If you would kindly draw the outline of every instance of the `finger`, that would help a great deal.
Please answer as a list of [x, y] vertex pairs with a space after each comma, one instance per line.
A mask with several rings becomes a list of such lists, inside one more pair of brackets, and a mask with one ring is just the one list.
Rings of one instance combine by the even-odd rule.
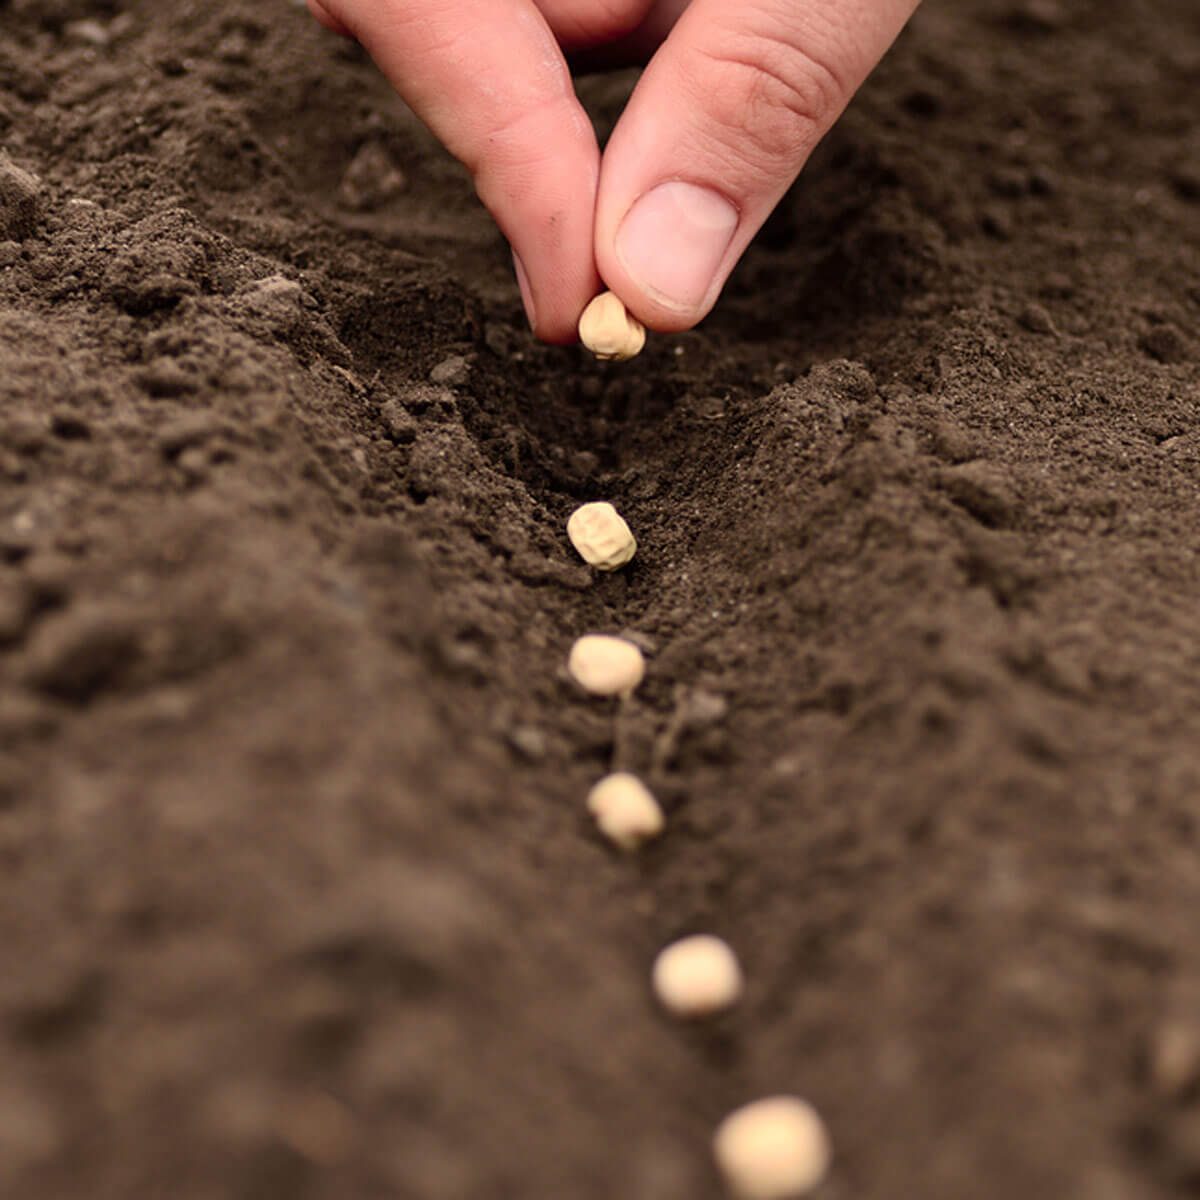
[[647, 325], [663, 331], [690, 328], [710, 310], [734, 265], [824, 135], [915, 9], [918, 0], [693, 0], [647, 68], [605, 151], [596, 216], [596, 260], [604, 280]]
[[349, 36], [349, 31], [331, 15], [319, 0], [307, 0], [308, 7], [313, 16], [328, 29], [335, 33], [345, 36]]
[[569, 73], [552, 31], [530, 0], [320, 0], [321, 5], [359, 40], [405, 100], [473, 176], [477, 191], [513, 248], [526, 306], [538, 337], [555, 342], [574, 341], [578, 316], [599, 285], [594, 263], [592, 229], [600, 157], [591, 124], [575, 96]]
[[612, 41], [630, 34], [640, 27], [655, 4], [655, 0], [534, 0], [564, 49], [570, 51]]

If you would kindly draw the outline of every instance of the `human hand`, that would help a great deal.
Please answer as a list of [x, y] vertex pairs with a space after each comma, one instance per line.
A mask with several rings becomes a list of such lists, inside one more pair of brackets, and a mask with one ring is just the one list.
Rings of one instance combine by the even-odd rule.
[[[479, 195], [513, 248], [518, 279], [529, 320], [538, 336], [549, 342], [572, 342], [583, 306], [606, 285], [649, 327], [661, 331], [687, 330], [709, 312], [737, 261], [819, 142], [916, 8], [912, 0], [307, 0], [321, 23], [358, 39], [413, 110], [472, 174]], [[565, 55], [602, 51], [650, 60], [601, 158], [590, 122], [575, 96]]]

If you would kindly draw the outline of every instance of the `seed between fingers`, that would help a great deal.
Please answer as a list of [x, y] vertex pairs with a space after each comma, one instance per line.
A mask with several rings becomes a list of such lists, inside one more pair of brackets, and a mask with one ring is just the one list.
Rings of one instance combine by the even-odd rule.
[[646, 331], [643, 325], [630, 314], [619, 297], [610, 291], [594, 298], [585, 309], [580, 319], [578, 329], [580, 340], [598, 359], [609, 361], [624, 361], [635, 357], [645, 347]]

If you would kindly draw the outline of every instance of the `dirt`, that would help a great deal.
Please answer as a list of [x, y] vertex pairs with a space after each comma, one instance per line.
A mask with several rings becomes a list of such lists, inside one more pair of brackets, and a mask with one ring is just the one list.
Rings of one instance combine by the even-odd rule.
[[[8, 0], [0, 3], [0, 1157], [0, 1194], [17, 1198], [694, 1199], [720, 1196], [707, 1145], [718, 1118], [743, 1100], [794, 1091], [818, 1105], [837, 1147], [829, 1199], [1178, 1198], [1200, 1189], [1200, 390], [1200, 9], [1168, 0], [964, 0], [925, 8], [773, 218], [706, 325], [616, 367], [530, 341], [504, 246], [450, 162], [362, 58], [284, 0]], [[748, 974], [745, 1002], [716, 1025], [681, 1029], [654, 1009], [647, 978], [657, 948], [693, 930], [727, 937]], [[585, 819], [586, 788], [613, 763], [645, 775], [669, 811], [667, 836], [634, 861], [611, 852]], [[646, 686], [621, 707], [581, 696], [562, 669], [572, 638], [625, 630], [649, 653]], [[616, 576], [594, 575], [572, 555], [563, 522], [577, 502], [613, 500], [639, 536], [639, 558]], [[580, 84], [603, 136], [630, 89], [629, 74]]]

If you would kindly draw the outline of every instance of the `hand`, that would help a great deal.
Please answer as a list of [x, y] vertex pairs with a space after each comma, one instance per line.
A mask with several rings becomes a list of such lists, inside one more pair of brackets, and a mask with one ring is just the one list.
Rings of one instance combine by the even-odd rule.
[[[319, 21], [360, 40], [408, 104], [471, 172], [479, 195], [512, 245], [525, 308], [537, 335], [549, 342], [572, 342], [582, 307], [606, 285], [647, 325], [662, 332], [688, 329], [709, 312], [737, 261], [812, 152], [913, 12], [917, 0], [442, 0], [307, 0]], [[575, 96], [565, 55], [600, 51], [652, 56], [601, 159], [590, 122]]]

